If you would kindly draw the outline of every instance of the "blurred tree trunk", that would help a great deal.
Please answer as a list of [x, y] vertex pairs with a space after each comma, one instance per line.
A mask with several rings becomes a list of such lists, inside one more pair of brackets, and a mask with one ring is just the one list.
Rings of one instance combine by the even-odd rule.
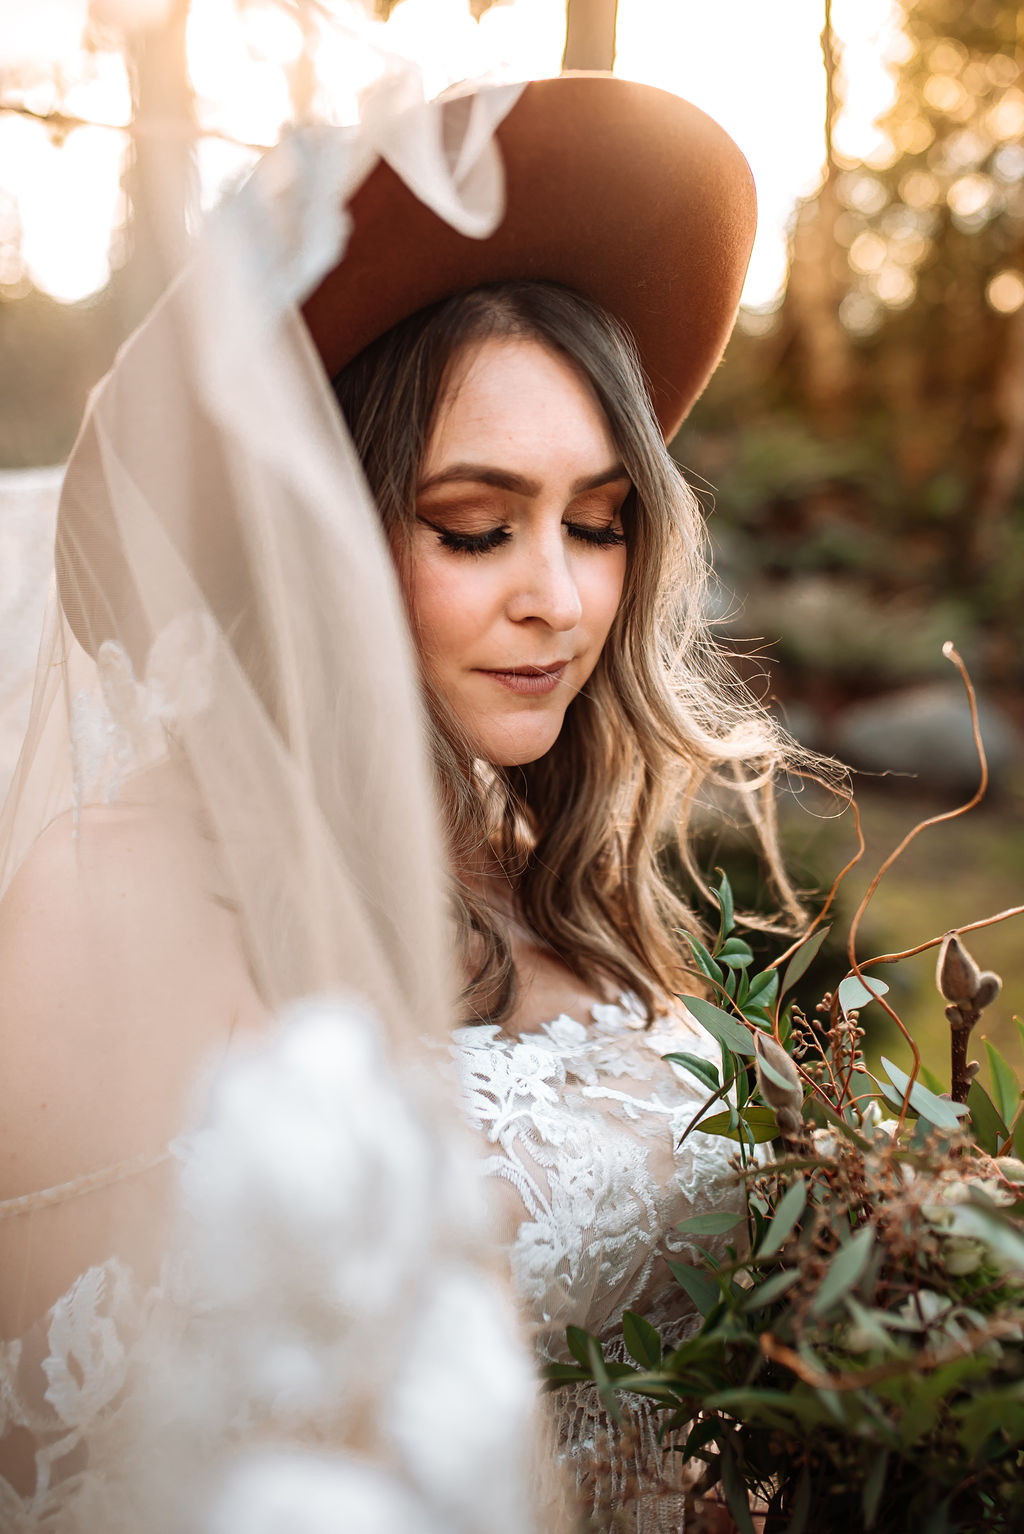
[[567, 0], [567, 35], [562, 64], [563, 70], [612, 70], [614, 65], [617, 12], [617, 0]]
[[194, 100], [187, 67], [186, 30], [190, 0], [171, 0], [161, 21], [126, 38], [126, 54], [133, 100], [131, 159], [123, 183], [131, 205], [131, 247], [129, 257], [118, 278], [119, 299], [127, 310], [130, 321], [148, 309], [183, 261], [187, 249], [189, 217], [196, 207], [196, 178], [193, 152], [196, 135]]
[[992, 387], [993, 412], [998, 423], [997, 435], [982, 467], [978, 492], [967, 519], [967, 562], [971, 575], [977, 575], [1005, 552], [1005, 546], [1012, 535], [1011, 515], [1016, 497], [1024, 482], [1024, 307], [1004, 318], [1005, 339]]
[[826, 0], [821, 42], [825, 76], [825, 177], [820, 191], [800, 208], [793, 236], [790, 273], [783, 312], [783, 325], [787, 340], [798, 354], [805, 381], [807, 406], [821, 427], [841, 429], [849, 415], [853, 386], [853, 363], [849, 338], [839, 318], [839, 306], [844, 292], [845, 254], [836, 237], [836, 225], [841, 212], [833, 137], [839, 104], [837, 80], [838, 64], [831, 15], [831, 0]]

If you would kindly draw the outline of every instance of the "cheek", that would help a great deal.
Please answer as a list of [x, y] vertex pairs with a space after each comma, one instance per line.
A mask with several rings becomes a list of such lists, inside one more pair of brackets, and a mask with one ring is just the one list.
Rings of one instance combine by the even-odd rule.
[[418, 649], [423, 661], [437, 666], [458, 659], [479, 634], [486, 623], [484, 594], [479, 580], [473, 580], [471, 572], [462, 570], [449, 561], [436, 561], [424, 556], [413, 556], [403, 580], [403, 588]]
[[601, 561], [595, 560], [587, 570], [584, 603], [588, 627], [596, 643], [603, 646], [620, 606], [625, 585], [627, 566], [626, 549], [603, 554]]

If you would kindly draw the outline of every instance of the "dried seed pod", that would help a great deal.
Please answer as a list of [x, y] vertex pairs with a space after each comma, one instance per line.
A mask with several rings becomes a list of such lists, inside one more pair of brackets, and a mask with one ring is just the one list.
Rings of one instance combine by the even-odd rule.
[[1000, 992], [1002, 983], [1000, 976], [994, 972], [986, 971], [981, 973], [977, 990], [974, 997], [974, 1006], [979, 1012], [993, 1002]]
[[784, 1110], [796, 1118], [798, 1128], [803, 1104], [803, 1091], [801, 1077], [790, 1056], [770, 1035], [757, 1031], [754, 1040], [756, 1073], [758, 1088], [764, 1101], [776, 1111], [777, 1121], [781, 1124], [780, 1113]]
[[981, 977], [979, 967], [960, 942], [956, 932], [948, 932], [944, 938], [939, 955], [936, 973], [936, 983], [941, 995], [950, 1003], [964, 1005], [972, 1003], [976, 995]]
[[791, 1107], [781, 1106], [774, 1110], [779, 1131], [784, 1138], [792, 1139], [798, 1136], [805, 1127], [800, 1113]]

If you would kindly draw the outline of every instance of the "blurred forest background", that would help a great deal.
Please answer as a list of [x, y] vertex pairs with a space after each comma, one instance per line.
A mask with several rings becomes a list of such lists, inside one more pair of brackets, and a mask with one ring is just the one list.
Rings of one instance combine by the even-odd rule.
[[[673, 448], [709, 508], [720, 569], [722, 623], [744, 672], [775, 702], [799, 740], [854, 765], [872, 868], [915, 820], [966, 799], [979, 781], [963, 690], [940, 648], [953, 639], [979, 689], [993, 781], [985, 804], [968, 818], [927, 832], [882, 885], [864, 926], [861, 956], [907, 947], [1024, 901], [1024, 12], [1011, 0], [905, 0], [891, 65], [897, 86], [877, 150], [866, 163], [841, 157], [831, 131], [843, 101], [842, 56], [822, 0], [823, 179], [793, 213], [788, 281], [779, 303], [743, 313], [725, 361]], [[135, 27], [122, 27], [128, 0], [94, 0], [76, 78], [0, 68], [0, 113], [41, 119], [54, 142], [65, 142], [78, 126], [74, 95], [100, 56], [121, 50], [128, 96], [123, 124], [130, 137], [108, 283], [86, 302], [60, 303], [32, 285], [21, 257], [16, 210], [0, 201], [0, 471], [62, 462], [71, 446], [87, 393], [180, 258], [197, 205], [193, 154], [200, 114], [186, 59], [187, 0], [135, 0]], [[1024, 1058], [1011, 1015], [1024, 1009], [1024, 918], [1015, 918], [967, 939], [982, 964], [1003, 973], [1006, 989], [983, 1023], [1024, 1076]], [[852, 824], [808, 791], [812, 816], [784, 807], [788, 851], [807, 888], [826, 888], [855, 845]], [[894, 1000], [940, 1076], [945, 1070], [942, 1009], [930, 981], [933, 954], [886, 972]], [[564, 62], [571, 67], [611, 67], [616, 0], [570, 0]], [[317, 116], [319, 84], [312, 50], [304, 49], [283, 71], [293, 119]], [[713, 845], [707, 859], [726, 863], [747, 900], [759, 898], [741, 846]], [[842, 903], [848, 917], [866, 881], [857, 872]], [[301, 24], [317, 7], [281, 0], [282, 8]], [[4, 618], [3, 528], [0, 524], [0, 626]], [[495, 0], [464, 0], [478, 18]], [[874, 1047], [893, 1049], [878, 1021]], [[397, 0], [375, 0], [382, 16]]]

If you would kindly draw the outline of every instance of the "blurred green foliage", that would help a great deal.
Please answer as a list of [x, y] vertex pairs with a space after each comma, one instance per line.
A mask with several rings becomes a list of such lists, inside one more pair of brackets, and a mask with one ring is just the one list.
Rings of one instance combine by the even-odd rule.
[[[1024, 20], [1010, 0], [916, 0], [905, 5], [897, 100], [882, 124], [886, 140], [869, 165], [834, 161], [820, 190], [799, 207], [794, 223], [789, 284], [777, 315], [734, 337], [728, 356], [673, 447], [698, 484], [716, 488], [714, 524], [728, 584], [743, 592], [762, 580], [778, 618], [770, 632], [760, 602], [752, 615], [787, 662], [813, 667], [847, 687], [873, 674], [878, 683], [928, 675], [937, 665], [932, 636], [944, 630], [970, 659], [977, 678], [1018, 709], [1024, 667]], [[826, 580], [836, 642], [808, 646], [793, 595], [812, 575]]]

